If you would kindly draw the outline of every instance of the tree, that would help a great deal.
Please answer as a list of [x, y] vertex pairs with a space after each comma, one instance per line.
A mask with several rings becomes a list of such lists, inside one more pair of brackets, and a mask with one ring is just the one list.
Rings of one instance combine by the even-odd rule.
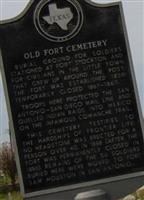
[[12, 145], [8, 143], [4, 143], [4, 145], [3, 143], [0, 149], [0, 169], [4, 174], [4, 175], [9, 177], [11, 181], [11, 183], [14, 187], [16, 183], [17, 172], [16, 165], [15, 161], [14, 152], [11, 146]]

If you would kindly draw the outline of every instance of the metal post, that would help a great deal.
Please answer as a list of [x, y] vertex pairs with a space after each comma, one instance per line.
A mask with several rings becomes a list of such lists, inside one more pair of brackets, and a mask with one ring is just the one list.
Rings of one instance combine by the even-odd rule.
[[80, 193], [73, 199], [76, 200], [110, 200], [110, 198], [109, 198], [107, 193], [105, 191], [98, 189], [100, 190], [94, 190], [81, 193]]

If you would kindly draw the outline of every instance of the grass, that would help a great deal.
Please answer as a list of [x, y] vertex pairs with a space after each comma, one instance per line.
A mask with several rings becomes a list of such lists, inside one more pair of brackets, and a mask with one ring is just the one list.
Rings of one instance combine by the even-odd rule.
[[3, 185], [11, 184], [9, 183], [11, 182], [9, 177], [7, 176], [2, 176], [4, 177], [0, 177], [0, 186]]
[[13, 200], [23, 200], [23, 199], [20, 194], [19, 192], [14, 191], [11, 193], [11, 197], [9, 197], [9, 195], [5, 193], [0, 193], [0, 200], [10, 200], [8, 199]]
[[12, 189], [10, 187], [11, 181], [9, 177], [7, 176], [0, 176], [0, 200], [23, 200], [23, 199], [20, 194], [19, 189], [20, 188], [15, 189], [18, 191], [11, 191]]

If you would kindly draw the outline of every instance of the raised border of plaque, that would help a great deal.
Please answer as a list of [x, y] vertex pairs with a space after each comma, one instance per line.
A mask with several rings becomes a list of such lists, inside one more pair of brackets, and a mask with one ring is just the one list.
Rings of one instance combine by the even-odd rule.
[[[12, 133], [12, 139], [15, 150], [18, 173], [20, 182], [20, 186], [21, 192], [25, 198], [31, 198], [31, 197], [43, 195], [66, 191], [81, 188], [97, 186], [97, 185], [107, 183], [119, 181], [126, 179], [131, 179], [131, 178], [144, 176], [144, 170], [143, 172], [139, 172], [127, 174], [109, 178], [105, 178], [98, 180], [87, 182], [71, 185], [67, 186], [63, 186], [51, 189], [42, 190], [37, 192], [25, 193], [23, 181], [20, 164], [20, 160], [18, 155], [18, 151], [15, 134], [14, 133], [14, 127], [11, 110], [10, 106], [10, 102], [8, 93], [6, 80], [4, 70], [2, 55], [1, 50], [0, 51], [0, 64], [1, 68], [2, 76], [5, 92], [7, 106], [10, 123], [10, 129]], [[128, 38], [128, 36], [126, 26], [124, 15], [122, 2], [118, 2], [105, 4], [95, 3], [90, 0], [83, 0], [87, 3], [93, 5], [91, 6], [100, 7], [104, 7], [119, 6], [123, 26], [127, 49], [130, 66], [134, 88], [135, 93], [136, 97], [137, 105], [140, 118], [141, 126], [143, 130], [143, 138], [144, 136], [144, 128], [142, 115], [142, 111], [139, 98], [135, 75], [133, 65], [130, 49]], [[0, 24], [5, 24], [16, 21], [23, 17], [29, 9], [32, 4], [33, 4], [34, 0], [31, 0], [26, 7], [22, 13], [16, 17], [13, 18], [9, 20], [5, 20], [0, 22]]]

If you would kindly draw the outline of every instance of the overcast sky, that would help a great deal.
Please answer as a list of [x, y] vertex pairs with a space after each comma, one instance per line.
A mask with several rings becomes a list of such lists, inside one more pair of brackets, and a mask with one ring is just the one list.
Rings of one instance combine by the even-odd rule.
[[[143, 27], [144, 21], [144, 0], [122, 0], [125, 16], [129, 38], [130, 44], [133, 60], [136, 77], [141, 103], [143, 110], [143, 114], [144, 112], [144, 35], [144, 25]], [[0, 20], [9, 19], [16, 16], [20, 13], [21, 13], [29, 1], [27, 0], [0, 0]], [[3, 141], [8, 140], [8, 134], [6, 134], [8, 129], [8, 119], [6, 110], [4, 94], [2, 89], [2, 85], [1, 76], [0, 79], [0, 141]], [[92, 0], [99, 3], [112, 2], [114, 1], [112, 0]]]

